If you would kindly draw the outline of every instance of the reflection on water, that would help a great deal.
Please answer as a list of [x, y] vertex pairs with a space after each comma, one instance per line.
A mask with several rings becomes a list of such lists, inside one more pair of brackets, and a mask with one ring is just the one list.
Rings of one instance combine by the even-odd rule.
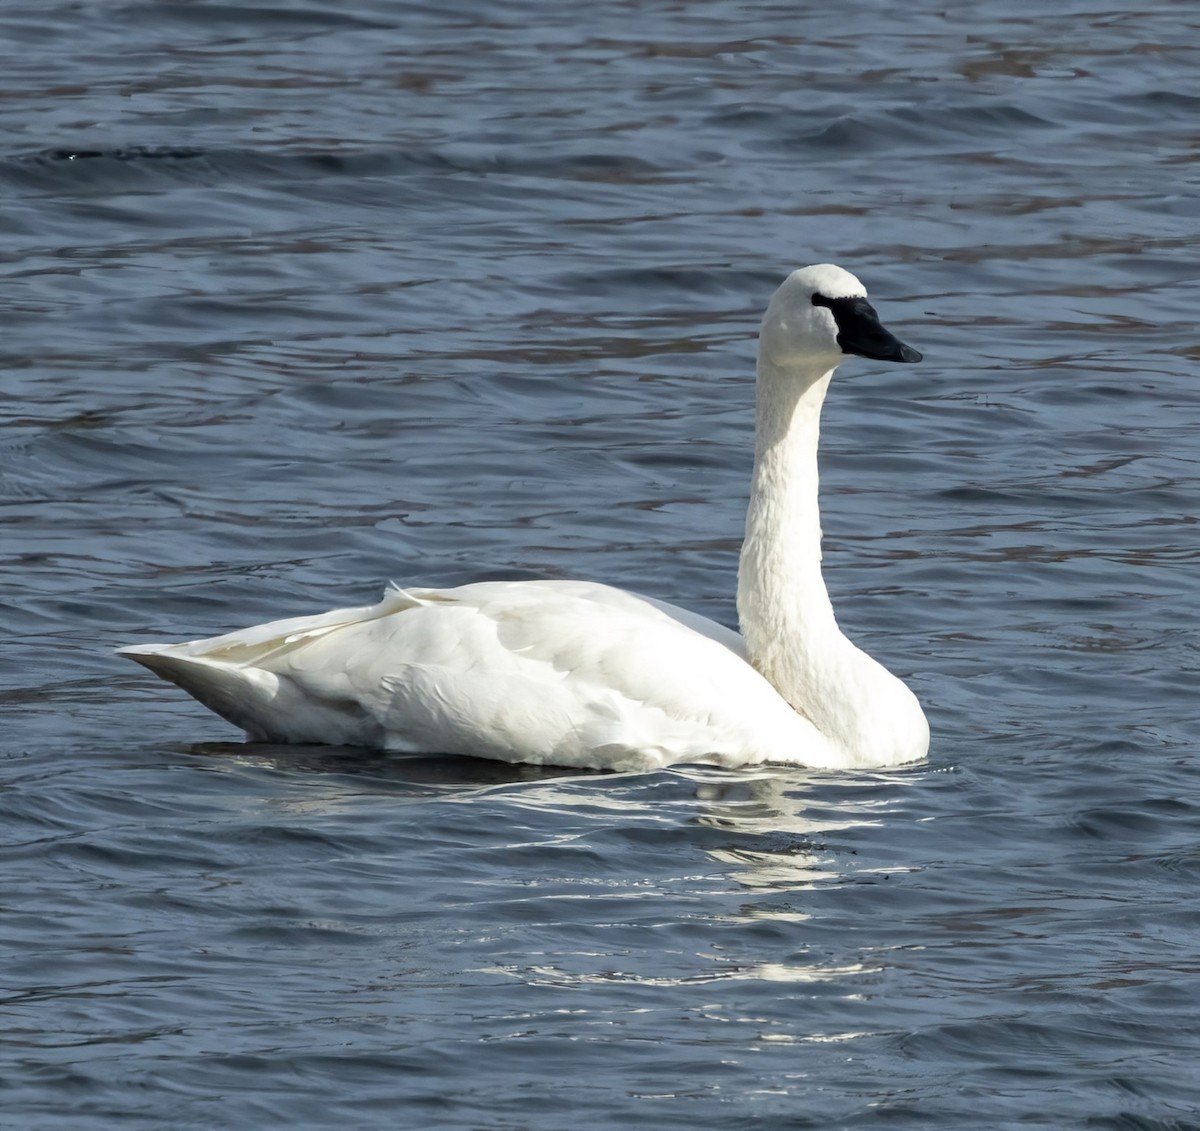
[[[865, 794], [840, 799], [836, 809], [816, 802], [806, 787], [808, 782], [792, 773], [778, 772], [725, 783], [710, 782], [698, 789], [698, 797], [706, 803], [698, 822], [736, 835], [736, 840], [727, 847], [711, 847], [706, 850], [714, 859], [729, 866], [731, 878], [753, 889], [768, 891], [797, 891], [839, 878], [838, 858], [826, 845], [829, 837], [860, 827], [881, 827], [896, 807], [894, 796]], [[747, 909], [740, 913], [770, 915], [775, 912]], [[784, 910], [781, 914], [790, 918], [795, 912]]]

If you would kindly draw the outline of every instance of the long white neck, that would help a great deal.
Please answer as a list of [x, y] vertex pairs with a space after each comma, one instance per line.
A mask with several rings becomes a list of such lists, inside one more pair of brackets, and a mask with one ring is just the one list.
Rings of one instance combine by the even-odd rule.
[[738, 591], [739, 617], [750, 660], [795, 710], [806, 716], [855, 763], [866, 765], [888, 764], [924, 754], [929, 732], [922, 711], [907, 687], [849, 641], [838, 628], [822, 574], [817, 459], [820, 415], [833, 370], [806, 373], [781, 369], [760, 356], [758, 369], [756, 450], [746, 533], [740, 560]]

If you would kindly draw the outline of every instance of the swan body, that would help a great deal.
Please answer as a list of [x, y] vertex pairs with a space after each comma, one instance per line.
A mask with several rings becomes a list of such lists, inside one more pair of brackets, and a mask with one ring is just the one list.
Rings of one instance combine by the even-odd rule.
[[651, 769], [684, 761], [736, 766], [772, 761], [826, 768], [894, 765], [924, 757], [930, 736], [924, 715], [912, 691], [839, 632], [822, 578], [816, 463], [820, 411], [833, 370], [850, 353], [891, 361], [919, 361], [921, 357], [882, 328], [857, 278], [827, 263], [793, 272], [772, 298], [760, 335], [755, 466], [739, 574], [738, 605], [742, 634], [674, 605], [596, 583], [577, 581], [484, 582], [450, 589], [391, 589], [378, 604], [279, 621], [191, 643], [129, 645], [120, 652], [170, 681], [258, 740], [371, 746], [407, 752], [466, 754], [507, 761], [614, 770]]

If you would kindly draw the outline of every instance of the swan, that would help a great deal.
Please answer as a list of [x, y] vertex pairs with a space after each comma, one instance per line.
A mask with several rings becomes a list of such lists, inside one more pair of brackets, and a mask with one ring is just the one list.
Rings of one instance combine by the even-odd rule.
[[742, 634], [681, 607], [598, 583], [574, 580], [495, 581], [442, 589], [392, 587], [377, 604], [273, 622], [198, 641], [128, 645], [118, 652], [179, 686], [255, 740], [366, 746], [402, 752], [470, 755], [512, 762], [619, 771], [648, 770], [686, 761], [734, 767], [773, 761], [822, 768], [882, 767], [918, 760], [927, 754], [930, 730], [912, 690], [840, 632], [822, 576], [817, 457], [820, 414], [833, 371], [848, 356], [912, 364], [923, 357], [883, 328], [858, 278], [836, 265], [818, 264], [792, 271], [771, 299], [760, 330], [757, 375], [755, 458], [736, 598]]

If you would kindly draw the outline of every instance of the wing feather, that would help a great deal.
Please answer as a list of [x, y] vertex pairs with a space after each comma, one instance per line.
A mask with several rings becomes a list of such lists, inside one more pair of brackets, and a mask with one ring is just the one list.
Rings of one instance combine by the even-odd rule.
[[[822, 764], [824, 741], [810, 722], [794, 712], [746, 660], [739, 634], [692, 612], [610, 587], [583, 582], [483, 582], [448, 590], [391, 589], [377, 605], [282, 621], [158, 651], [193, 661], [190, 667], [244, 674], [248, 691], [237, 711], [224, 712], [253, 733], [322, 742], [323, 728], [378, 737], [393, 749], [479, 755], [506, 760], [604, 768], [643, 768], [687, 759], [742, 764], [771, 758]], [[278, 692], [249, 691], [254, 682]]]

